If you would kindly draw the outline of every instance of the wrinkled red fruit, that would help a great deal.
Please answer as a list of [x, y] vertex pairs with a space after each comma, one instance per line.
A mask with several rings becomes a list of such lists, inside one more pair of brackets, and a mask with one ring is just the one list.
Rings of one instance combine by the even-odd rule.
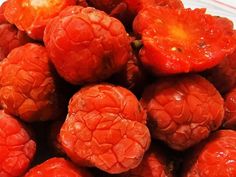
[[216, 132], [210, 136], [210, 138], [206, 141], [200, 144], [195, 148], [184, 162], [183, 166], [184, 168], [183, 173], [181, 177], [232, 177], [236, 176], [236, 132], [231, 130], [223, 130]]
[[34, 141], [33, 141], [24, 127], [18, 120], [11, 116], [7, 114], [5, 114], [1, 109], [0, 114], [0, 176], [3, 177], [21, 177], [26, 171], [30, 165], [36, 150], [36, 145]]
[[82, 84], [82, 83], [99, 81], [107, 78], [124, 67], [130, 55], [131, 50], [129, 43], [129, 38], [121, 22], [109, 16], [103, 12], [90, 7], [86, 8], [79, 6], [71, 6], [62, 11], [59, 16], [53, 19], [47, 26], [45, 31], [44, 42], [52, 60], [59, 74], [67, 81], [73, 84]]
[[0, 4], [0, 24], [7, 23], [7, 21], [4, 16], [4, 11], [6, 3], [5, 1], [4, 4], [3, 2], [1, 6]]
[[236, 86], [236, 50], [234, 53], [228, 56], [219, 64], [213, 68], [205, 72], [204, 75], [206, 75], [206, 78], [214, 84], [218, 91], [219, 91], [223, 94], [226, 93], [232, 89]]
[[148, 152], [146, 152], [142, 161], [138, 167], [120, 175], [118, 176], [121, 177], [172, 177], [171, 170], [168, 166], [169, 164], [168, 165], [169, 162], [166, 156], [167, 155], [163, 153], [163, 151], [164, 150], [154, 146], [150, 148]]
[[7, 56], [11, 50], [15, 48], [23, 45], [30, 41], [29, 37], [23, 32], [18, 30], [15, 26], [7, 23], [3, 24], [0, 24], [0, 61], [7, 57]]
[[236, 88], [235, 88], [228, 93], [227, 94], [225, 98], [225, 111], [224, 122], [223, 126], [226, 128], [229, 128], [236, 129]]
[[57, 95], [55, 87], [55, 82], [54, 77], [51, 71], [51, 67], [46, 49], [42, 46], [30, 43], [23, 46], [13, 49], [10, 53], [7, 58], [3, 60], [0, 66], [0, 99], [2, 103], [4, 110], [8, 113], [13, 115], [18, 116], [25, 121], [31, 122], [32, 121], [43, 121], [57, 118], [59, 112]]
[[87, 171], [85, 169], [79, 168], [74, 165], [70, 162], [62, 158], [52, 158], [32, 168], [24, 177], [92, 177], [92, 175]]
[[221, 62], [224, 58], [235, 50], [236, 46], [236, 38], [232, 26], [220, 25], [222, 24], [217, 17], [205, 14], [205, 9], [197, 9], [193, 10], [189, 9], [173, 9], [161, 7], [149, 7], [141, 11], [136, 17], [133, 25], [134, 31], [142, 36], [143, 47], [140, 52], [141, 59], [142, 63], [156, 75], [166, 75], [170, 74], [194, 72], [202, 71], [215, 66]]
[[83, 88], [72, 97], [69, 104], [69, 112], [60, 132], [60, 141], [64, 150], [72, 160], [80, 165], [87, 166], [94, 166], [109, 173], [121, 173], [137, 167], [141, 161], [145, 151], [148, 149], [150, 141], [150, 136], [148, 128], [145, 126], [146, 118], [146, 114], [136, 98], [130, 91], [124, 88], [107, 84], [88, 86]]
[[75, 5], [76, 4], [76, 0], [8, 0], [5, 7], [4, 14], [7, 20], [11, 23], [16, 25], [18, 29], [23, 30], [21, 31], [26, 31], [28, 35], [34, 39], [41, 40], [43, 39], [43, 35], [46, 24], [54, 17], [57, 16], [60, 11], [66, 7], [71, 5]]
[[164, 78], [156, 83], [149, 86], [144, 92], [141, 103], [147, 111], [148, 117], [149, 127], [153, 137], [154, 138], [162, 140], [168, 144], [172, 148], [178, 150], [184, 150], [196, 144], [200, 141], [208, 136], [210, 132], [217, 129], [221, 125], [224, 114], [224, 103], [222, 98], [218, 92], [210, 82], [203, 78], [197, 75], [191, 75], [189, 76], [182, 76], [170, 78]]

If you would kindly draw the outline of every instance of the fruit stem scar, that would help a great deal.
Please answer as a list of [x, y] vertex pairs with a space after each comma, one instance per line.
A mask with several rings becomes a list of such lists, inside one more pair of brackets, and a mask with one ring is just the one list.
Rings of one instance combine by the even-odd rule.
[[142, 48], [143, 44], [141, 40], [135, 40], [133, 41], [132, 41], [131, 45], [133, 49], [134, 49], [138, 50]]
[[173, 47], [172, 46], [171, 51], [175, 51], [182, 52], [182, 49], [177, 47]]

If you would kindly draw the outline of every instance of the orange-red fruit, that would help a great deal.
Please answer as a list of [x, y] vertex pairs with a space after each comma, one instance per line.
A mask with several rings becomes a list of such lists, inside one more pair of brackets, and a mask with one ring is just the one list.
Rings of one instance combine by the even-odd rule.
[[6, 3], [7, 2], [5, 2], [1, 4], [0, 7], [0, 24], [7, 23], [7, 21], [4, 16], [4, 11]]
[[19, 30], [13, 25], [6, 23], [2, 24], [0, 24], [0, 61], [7, 57], [11, 50], [15, 48], [23, 45], [30, 41], [29, 37], [26, 34], [26, 33]]
[[71, 6], [62, 11], [61, 13], [48, 24], [45, 31], [44, 42], [52, 60], [59, 74], [67, 81], [73, 84], [80, 84], [90, 82], [94, 82], [106, 79], [114, 73], [122, 69], [125, 65], [130, 55], [131, 50], [129, 43], [130, 41], [124, 27], [121, 22], [114, 18], [110, 17], [103, 12], [90, 7], [86, 8], [79, 6]]
[[33, 141], [24, 127], [17, 119], [5, 113], [1, 110], [0, 113], [0, 168], [0, 176], [3, 177], [21, 177], [27, 170], [32, 160], [36, 150], [36, 143]]
[[150, 142], [150, 136], [149, 131], [145, 124], [146, 120], [146, 114], [136, 98], [130, 91], [124, 88], [107, 84], [101, 84], [84, 87], [73, 96], [69, 104], [67, 118], [60, 131], [60, 139], [63, 148], [69, 157], [75, 162], [80, 165], [87, 166], [94, 166], [102, 170], [112, 174], [125, 172], [138, 166], [142, 159], [145, 151], [148, 149]]
[[227, 94], [225, 97], [225, 111], [224, 122], [223, 126], [226, 128], [229, 128], [236, 129], [236, 88], [233, 89], [228, 93]]
[[169, 162], [166, 156], [167, 155], [163, 153], [163, 151], [164, 150], [154, 146], [150, 148], [148, 152], [146, 152], [142, 161], [138, 167], [120, 175], [118, 176], [121, 177], [172, 177], [171, 169], [167, 166], [169, 166]]
[[50, 63], [46, 49], [42, 46], [30, 43], [23, 46], [13, 49], [8, 56], [8, 57], [3, 60], [0, 66], [0, 99], [2, 103], [4, 110], [8, 113], [13, 115], [18, 116], [25, 121], [29, 122], [42, 120], [43, 121], [56, 118], [59, 111], [58, 104], [57, 95], [55, 85], [54, 77], [51, 71]]
[[236, 50], [234, 53], [228, 56], [221, 62], [218, 65], [211, 69], [207, 71], [206, 72], [205, 74], [207, 79], [212, 82], [217, 89], [220, 93], [225, 94], [236, 86]]
[[57, 16], [60, 11], [66, 7], [71, 5], [75, 5], [77, 0], [25, 0], [8, 0], [6, 4], [4, 14], [7, 20], [11, 23], [16, 25], [18, 29], [23, 30], [21, 31], [26, 31], [28, 35], [34, 39], [41, 40], [43, 39], [43, 35], [46, 24], [54, 17]]
[[140, 52], [141, 59], [142, 63], [156, 75], [166, 75], [170, 74], [194, 72], [202, 71], [215, 66], [222, 61], [225, 57], [233, 52], [236, 47], [236, 38], [232, 26], [228, 25], [222, 25], [218, 17], [213, 16], [206, 14], [204, 9], [197, 9], [193, 10], [189, 9], [173, 9], [162, 7], [150, 7], [142, 10], [136, 17], [133, 24], [134, 31], [142, 36], [143, 47]]
[[184, 150], [196, 144], [200, 141], [208, 136], [210, 132], [217, 129], [221, 125], [224, 114], [224, 104], [223, 99], [211, 83], [205, 79], [197, 75], [192, 75], [188, 76], [181, 76], [170, 78], [165, 78], [147, 87], [140, 102], [147, 111], [149, 126], [153, 138], [159, 139], [164, 141], [172, 148], [178, 150]]
[[77, 167], [69, 161], [64, 159], [65, 158], [58, 158], [54, 157], [36, 166], [31, 169], [27, 173], [24, 177], [92, 177], [92, 176], [89, 172], [84, 169]]
[[193, 151], [190, 151], [189, 155], [185, 160], [183, 164], [184, 169], [181, 177], [232, 177], [236, 176], [236, 131], [228, 130], [221, 130], [212, 134], [207, 140], [200, 144], [195, 147]]

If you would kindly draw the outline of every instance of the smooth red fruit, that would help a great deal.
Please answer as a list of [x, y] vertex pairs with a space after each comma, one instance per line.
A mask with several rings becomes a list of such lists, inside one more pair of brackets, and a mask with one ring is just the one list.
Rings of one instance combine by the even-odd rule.
[[64, 150], [71, 159], [79, 165], [88, 166], [94, 166], [111, 174], [125, 172], [138, 166], [142, 159], [145, 151], [148, 149], [150, 142], [150, 136], [149, 131], [145, 124], [146, 120], [146, 114], [139, 103], [136, 97], [128, 90], [124, 88], [107, 84], [101, 84], [84, 87], [71, 98], [68, 108], [69, 110], [66, 120], [61, 129], [60, 134], [60, 141]]
[[46, 49], [42, 46], [31, 43], [26, 44], [26, 45], [13, 49], [10, 53], [7, 58], [2, 61], [0, 67], [0, 99], [2, 103], [4, 110], [8, 113], [13, 115], [18, 116], [25, 121], [29, 122], [36, 121], [43, 121], [57, 118], [60, 109], [58, 106], [58, 100], [55, 83], [55, 78], [52, 72], [48, 55]]
[[228, 93], [227, 94], [225, 97], [225, 111], [224, 122], [223, 126], [226, 128], [229, 128], [236, 129], [236, 88], [233, 89]]
[[220, 93], [225, 94], [236, 86], [236, 50], [234, 53], [228, 56], [221, 62], [218, 65], [211, 69], [206, 71], [204, 74], [207, 79], [214, 84], [214, 85]]
[[221, 130], [212, 134], [207, 140], [200, 144], [195, 147], [193, 151], [190, 151], [189, 155], [185, 160], [183, 164], [184, 169], [181, 177], [232, 177], [236, 176], [236, 132], [231, 130]]
[[153, 138], [162, 140], [172, 148], [178, 150], [184, 150], [196, 144], [208, 136], [210, 132], [219, 128], [222, 122], [224, 114], [224, 104], [223, 99], [216, 89], [210, 82], [198, 75], [191, 75], [187, 76], [178, 76], [171, 78], [164, 78], [146, 88], [140, 102], [147, 111], [149, 126]]
[[32, 140], [27, 131], [21, 123], [15, 118], [5, 113], [1, 110], [0, 113], [0, 176], [3, 177], [21, 177], [27, 170], [30, 165], [34, 155], [36, 151], [36, 143]]
[[161, 148], [153, 146], [151, 146], [151, 148], [146, 152], [142, 161], [138, 167], [120, 175], [118, 176], [121, 177], [171, 177], [173, 176], [171, 170], [168, 166], [169, 165], [169, 161], [166, 155]]
[[173, 9], [162, 7], [149, 7], [141, 11], [136, 17], [133, 25], [134, 31], [142, 36], [143, 47], [140, 52], [141, 59], [142, 63], [156, 75], [166, 75], [170, 74], [194, 72], [202, 71], [215, 66], [221, 62], [225, 57], [233, 52], [236, 48], [236, 37], [234, 32], [232, 26], [222, 26], [217, 17], [206, 14], [204, 9], [197, 9], [193, 10], [189, 9]]
[[53, 19], [47, 26], [45, 31], [44, 42], [52, 60], [59, 74], [67, 81], [73, 84], [81, 84], [89, 82], [94, 82], [106, 79], [116, 72], [122, 69], [130, 56], [131, 50], [129, 42], [130, 42], [129, 38], [122, 23], [116, 19], [109, 16], [103, 12], [90, 7], [86, 8], [79, 6], [71, 6], [62, 11], [59, 16]]
[[5, 7], [4, 15], [7, 20], [11, 23], [16, 25], [18, 29], [23, 30], [21, 31], [26, 31], [28, 35], [34, 39], [41, 40], [43, 39], [43, 35], [46, 24], [54, 17], [57, 16], [60, 11], [66, 7], [71, 5], [75, 5], [77, 0], [25, 0], [8, 0]]
[[54, 157], [32, 168], [24, 177], [92, 177], [92, 176], [87, 170], [77, 167], [70, 162], [71, 161], [66, 160], [63, 158], [58, 158]]
[[7, 57], [11, 50], [15, 48], [23, 45], [31, 41], [29, 37], [24, 32], [20, 31], [13, 25], [6, 23], [2, 24], [0, 24], [0, 61]]

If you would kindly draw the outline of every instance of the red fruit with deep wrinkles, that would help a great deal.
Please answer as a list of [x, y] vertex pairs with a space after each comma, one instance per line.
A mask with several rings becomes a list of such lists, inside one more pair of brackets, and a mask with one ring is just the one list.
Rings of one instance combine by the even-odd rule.
[[101, 85], [96, 85], [84, 87], [73, 96], [69, 104], [67, 118], [60, 131], [60, 141], [64, 150], [71, 159], [79, 165], [88, 166], [94, 166], [102, 170], [112, 174], [125, 172], [138, 166], [141, 161], [145, 151], [148, 149], [150, 142], [150, 136], [149, 131], [145, 124], [146, 120], [146, 114], [136, 98], [130, 91], [124, 88], [107, 84], [99, 84]]
[[229, 128], [236, 129], [236, 88], [233, 89], [228, 93], [227, 94], [225, 97], [225, 111], [224, 122], [223, 126], [226, 128]]
[[7, 57], [11, 50], [15, 48], [23, 45], [29, 42], [30, 42], [30, 38], [25, 34], [27, 33], [18, 30], [14, 25], [6, 23], [2, 24], [0, 24], [0, 61]]
[[153, 146], [151, 146], [151, 148], [146, 152], [142, 161], [138, 167], [120, 175], [118, 176], [121, 177], [171, 177], [173, 176], [168, 166], [168, 162], [169, 163], [167, 156], [166, 158], [167, 153], [166, 155], [161, 148]]
[[219, 64], [213, 68], [207, 71], [206, 72], [205, 74], [207, 79], [214, 84], [217, 89], [220, 93], [225, 94], [236, 86], [236, 50], [234, 53], [228, 56]]
[[221, 130], [212, 134], [207, 140], [200, 144], [196, 146], [189, 156], [185, 160], [183, 164], [184, 169], [181, 177], [232, 177], [236, 176], [236, 132], [231, 130]]
[[212, 84], [204, 78], [197, 75], [191, 75], [187, 76], [181, 76], [170, 78], [164, 78], [146, 88], [140, 102], [147, 111], [149, 127], [153, 137], [154, 138], [162, 140], [168, 144], [172, 148], [178, 150], [184, 150], [196, 144], [208, 136], [210, 132], [219, 128], [222, 122], [224, 114], [224, 104], [223, 99], [221, 96]]
[[43, 121], [57, 118], [60, 111], [56, 89], [54, 76], [52, 72], [48, 55], [46, 49], [42, 46], [31, 43], [26, 44], [26, 45], [13, 49], [10, 53], [7, 58], [2, 61], [0, 67], [0, 99], [2, 103], [4, 110], [8, 113], [13, 115], [18, 116], [25, 121], [31, 122], [34, 121]]
[[58, 15], [61, 10], [68, 6], [76, 4], [76, 0], [8, 0], [5, 6], [5, 9], [4, 14], [6, 19], [11, 23], [16, 25], [18, 29], [23, 30], [21, 31], [26, 31], [28, 35], [34, 39], [38, 40], [42, 40], [43, 39], [43, 35], [46, 24], [54, 17]]
[[142, 36], [143, 47], [140, 52], [140, 56], [142, 63], [156, 75], [164, 75], [180, 73], [197, 72], [205, 70], [213, 67], [220, 63], [225, 57], [233, 52], [236, 48], [236, 36], [231, 25], [222, 25], [218, 17], [213, 16], [206, 14], [204, 9], [197, 9], [193, 10], [189, 9], [173, 9], [162, 7], [150, 7], [142, 10], [136, 17], [133, 24], [134, 31]]
[[65, 158], [57, 158], [55, 157], [50, 159], [32, 168], [24, 177], [92, 177], [92, 176], [87, 170], [77, 167], [69, 161], [64, 159]]
[[67, 81], [73, 84], [81, 84], [89, 82], [94, 82], [106, 79], [116, 72], [122, 69], [125, 65], [131, 53], [130, 40], [121, 22], [114, 18], [110, 17], [103, 12], [90, 7], [86, 8], [79, 6], [71, 6], [62, 11], [61, 13], [48, 24], [45, 31], [44, 42], [52, 60], [59, 74]]
[[27, 131], [21, 123], [15, 118], [5, 113], [1, 110], [0, 113], [0, 168], [0, 176], [3, 177], [21, 177], [27, 170], [30, 165], [36, 150], [36, 143], [32, 140]]

